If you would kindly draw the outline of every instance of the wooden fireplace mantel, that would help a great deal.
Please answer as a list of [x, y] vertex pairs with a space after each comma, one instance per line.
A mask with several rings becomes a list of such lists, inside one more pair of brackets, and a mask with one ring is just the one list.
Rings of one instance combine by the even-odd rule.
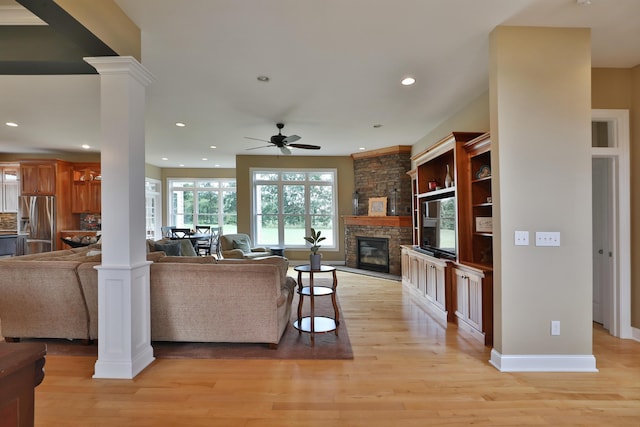
[[345, 226], [351, 225], [358, 226], [371, 226], [394, 227], [412, 227], [412, 216], [343, 216]]

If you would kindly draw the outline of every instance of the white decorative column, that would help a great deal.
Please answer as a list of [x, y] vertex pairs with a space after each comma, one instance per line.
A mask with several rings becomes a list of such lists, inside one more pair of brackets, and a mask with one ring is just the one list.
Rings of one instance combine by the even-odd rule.
[[133, 378], [154, 360], [150, 329], [150, 263], [146, 260], [145, 223], [145, 137], [144, 133], [145, 113], [145, 88], [152, 80], [152, 75], [133, 57], [93, 57], [84, 59], [99, 72], [101, 85], [101, 163], [102, 185], [101, 201], [102, 207], [102, 265], [98, 266], [98, 359], [95, 365], [94, 378]]

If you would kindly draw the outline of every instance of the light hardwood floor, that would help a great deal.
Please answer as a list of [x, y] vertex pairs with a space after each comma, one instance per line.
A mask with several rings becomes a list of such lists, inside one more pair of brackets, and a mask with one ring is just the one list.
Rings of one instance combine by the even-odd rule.
[[451, 325], [445, 329], [412, 303], [398, 282], [339, 272], [339, 298], [356, 359], [345, 361], [192, 360], [157, 360], [133, 380], [92, 380], [94, 358], [47, 356], [45, 381], [36, 389], [36, 427], [84, 426], [182, 426], [269, 427], [273, 426], [326, 427], [464, 426], [548, 425], [553, 426], [640, 426], [640, 343], [612, 338], [599, 328], [594, 328], [594, 351], [600, 373], [500, 373], [488, 363], [490, 351]]

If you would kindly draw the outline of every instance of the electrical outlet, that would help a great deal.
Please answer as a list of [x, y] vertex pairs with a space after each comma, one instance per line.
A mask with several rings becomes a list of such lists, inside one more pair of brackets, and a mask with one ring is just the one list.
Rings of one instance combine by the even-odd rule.
[[527, 231], [515, 231], [515, 245], [518, 246], [528, 246], [529, 244], [529, 232]]
[[535, 232], [535, 246], [560, 246], [560, 232]]
[[554, 320], [555, 321], [551, 321], [551, 335], [554, 336], [559, 336], [560, 334], [560, 321]]

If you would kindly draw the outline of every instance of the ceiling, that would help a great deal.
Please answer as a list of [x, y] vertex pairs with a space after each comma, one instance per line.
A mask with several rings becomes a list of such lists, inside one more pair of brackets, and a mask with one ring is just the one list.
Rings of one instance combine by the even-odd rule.
[[[574, 0], [225, 0], [114, 0], [139, 27], [142, 34], [142, 63], [155, 78], [147, 90], [146, 143], [146, 163], [162, 167], [208, 167], [235, 168], [235, 155], [279, 155], [281, 151], [274, 147], [253, 149], [267, 144], [244, 137], [267, 139], [277, 133], [276, 122], [286, 123], [282, 134], [302, 136], [298, 143], [321, 145], [321, 151], [293, 149], [293, 155], [339, 156], [396, 145], [412, 145], [439, 123], [488, 89], [488, 35], [498, 25], [585, 27], [592, 28], [592, 66], [626, 68], [640, 64], [640, 0], [591, 0], [591, 5], [580, 5]], [[0, 75], [0, 153], [36, 153], [82, 151], [81, 144], [91, 145], [90, 151], [99, 151], [99, 75]], [[0, 25], [6, 24], [7, 13], [19, 7], [13, 0], [0, 0]], [[402, 86], [399, 81], [409, 74], [417, 79], [413, 86]], [[269, 82], [258, 82], [257, 76], [269, 76]], [[17, 122], [19, 127], [5, 127], [4, 122]], [[174, 126], [181, 121], [186, 127]]]

